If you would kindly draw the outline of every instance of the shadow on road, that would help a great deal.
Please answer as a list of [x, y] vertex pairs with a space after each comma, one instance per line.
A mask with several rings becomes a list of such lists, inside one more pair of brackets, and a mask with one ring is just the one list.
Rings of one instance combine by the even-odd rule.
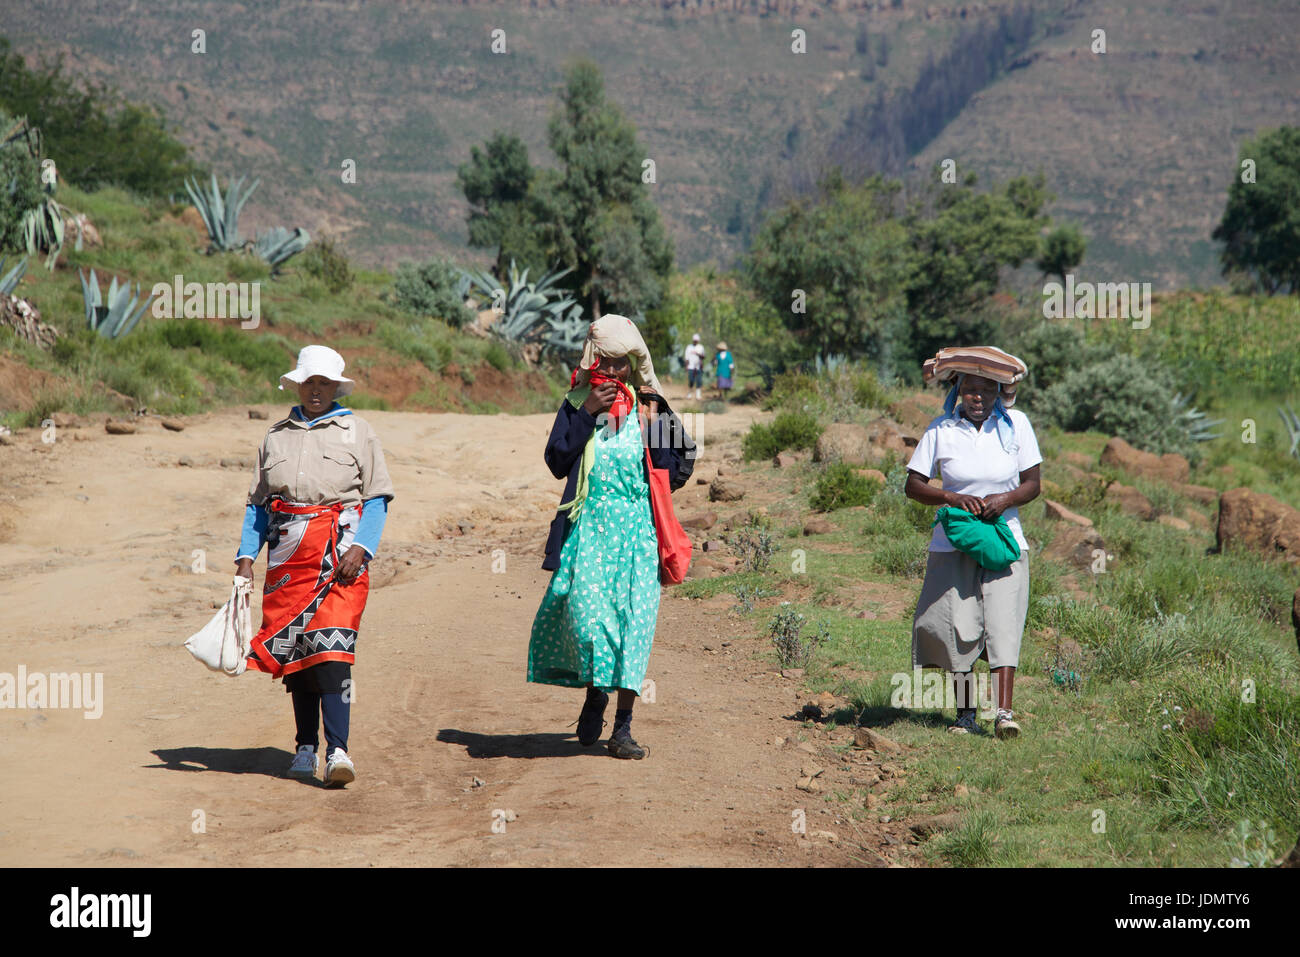
[[293, 754], [280, 748], [270, 747], [243, 749], [185, 747], [173, 749], [155, 749], [152, 753], [158, 757], [162, 763], [146, 767], [188, 772], [203, 771], [213, 771], [237, 774], [262, 774], [278, 778], [285, 776], [285, 772], [293, 758]]
[[509, 757], [514, 758], [563, 757], [593, 754], [607, 756], [602, 742], [588, 747], [580, 746], [575, 735], [556, 733], [490, 735], [451, 729], [440, 729], [436, 739], [441, 742], [463, 745], [469, 757], [477, 758]]

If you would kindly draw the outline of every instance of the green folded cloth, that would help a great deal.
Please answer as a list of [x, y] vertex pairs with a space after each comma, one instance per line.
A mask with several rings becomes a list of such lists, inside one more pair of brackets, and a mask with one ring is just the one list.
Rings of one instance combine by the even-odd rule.
[[986, 521], [960, 508], [944, 506], [937, 510], [935, 524], [941, 523], [950, 543], [957, 549], [971, 556], [983, 568], [997, 571], [1006, 569], [1020, 557], [1020, 548], [1005, 518], [1001, 515], [993, 522]]

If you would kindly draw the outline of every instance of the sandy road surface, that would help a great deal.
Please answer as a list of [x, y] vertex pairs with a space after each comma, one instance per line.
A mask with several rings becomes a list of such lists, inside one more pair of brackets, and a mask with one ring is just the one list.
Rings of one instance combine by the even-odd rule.
[[[282, 686], [257, 673], [233, 679], [207, 672], [181, 646], [227, 596], [249, 470], [220, 460], [251, 459], [267, 425], [237, 407], [190, 418], [178, 434], [147, 418], [134, 435], [107, 435], [99, 418], [83, 429], [61, 429], [50, 446], [31, 430], [0, 449], [0, 673], [100, 672], [103, 676], [102, 716], [92, 720], [73, 710], [0, 709], [0, 757], [9, 779], [0, 796], [0, 865], [443, 865], [880, 863], [872, 852], [792, 835], [791, 809], [808, 808], [809, 825], [852, 837], [854, 828], [793, 787], [806, 754], [772, 739], [791, 735], [799, 691], [754, 653], [755, 641], [718, 648], [737, 626], [725, 613], [731, 599], [687, 600], [666, 590], [648, 676], [656, 682], [656, 702], [638, 704], [633, 731], [652, 753], [644, 762], [623, 762], [577, 744], [573, 728], [582, 692], [527, 684], [524, 677], [529, 627], [548, 576], [539, 568], [544, 534], [561, 489], [540, 458], [552, 418], [365, 412], [383, 441], [396, 489], [360, 637], [350, 747], [360, 776], [343, 792], [282, 778], [293, 748], [293, 714]], [[698, 474], [710, 474], [755, 413], [739, 409], [703, 419], [705, 446]], [[680, 514], [706, 503], [705, 487], [692, 484], [675, 497]], [[503, 833], [492, 832], [495, 811], [514, 812]], [[505, 554], [505, 572], [492, 572], [494, 549]], [[474, 524], [463, 536], [446, 532], [461, 521]], [[201, 549], [208, 572], [191, 571]]]

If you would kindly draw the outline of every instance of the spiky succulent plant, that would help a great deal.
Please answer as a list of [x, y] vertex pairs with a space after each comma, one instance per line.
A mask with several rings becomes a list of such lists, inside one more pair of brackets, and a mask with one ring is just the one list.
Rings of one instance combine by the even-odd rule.
[[78, 269], [83, 289], [83, 300], [88, 327], [105, 337], [114, 339], [129, 333], [152, 303], [152, 295], [136, 309], [139, 298], [140, 288], [138, 282], [133, 293], [129, 282], [119, 286], [117, 279], [113, 278], [106, 295], [101, 296], [98, 280], [93, 267], [88, 278]]

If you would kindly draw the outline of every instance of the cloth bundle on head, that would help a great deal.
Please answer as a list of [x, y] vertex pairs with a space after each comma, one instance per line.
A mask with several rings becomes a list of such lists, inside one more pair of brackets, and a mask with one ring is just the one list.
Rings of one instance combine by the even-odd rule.
[[1015, 452], [1018, 448], [1013, 425], [1007, 410], [1014, 406], [1018, 383], [1028, 374], [1027, 365], [1019, 358], [995, 347], [987, 346], [968, 346], [942, 349], [923, 363], [923, 381], [954, 382], [944, 401], [945, 416], [955, 417], [957, 400], [966, 375], [971, 374], [990, 379], [999, 384], [999, 394], [992, 411], [1000, 443], [1006, 452]]
[[632, 366], [631, 385], [634, 391], [645, 388], [661, 396], [663, 392], [654, 371], [649, 351], [639, 330], [631, 319], [617, 314], [606, 314], [591, 323], [578, 368], [573, 374], [572, 385], [575, 392], [589, 385], [591, 370], [598, 356], [612, 358], [627, 355]]

